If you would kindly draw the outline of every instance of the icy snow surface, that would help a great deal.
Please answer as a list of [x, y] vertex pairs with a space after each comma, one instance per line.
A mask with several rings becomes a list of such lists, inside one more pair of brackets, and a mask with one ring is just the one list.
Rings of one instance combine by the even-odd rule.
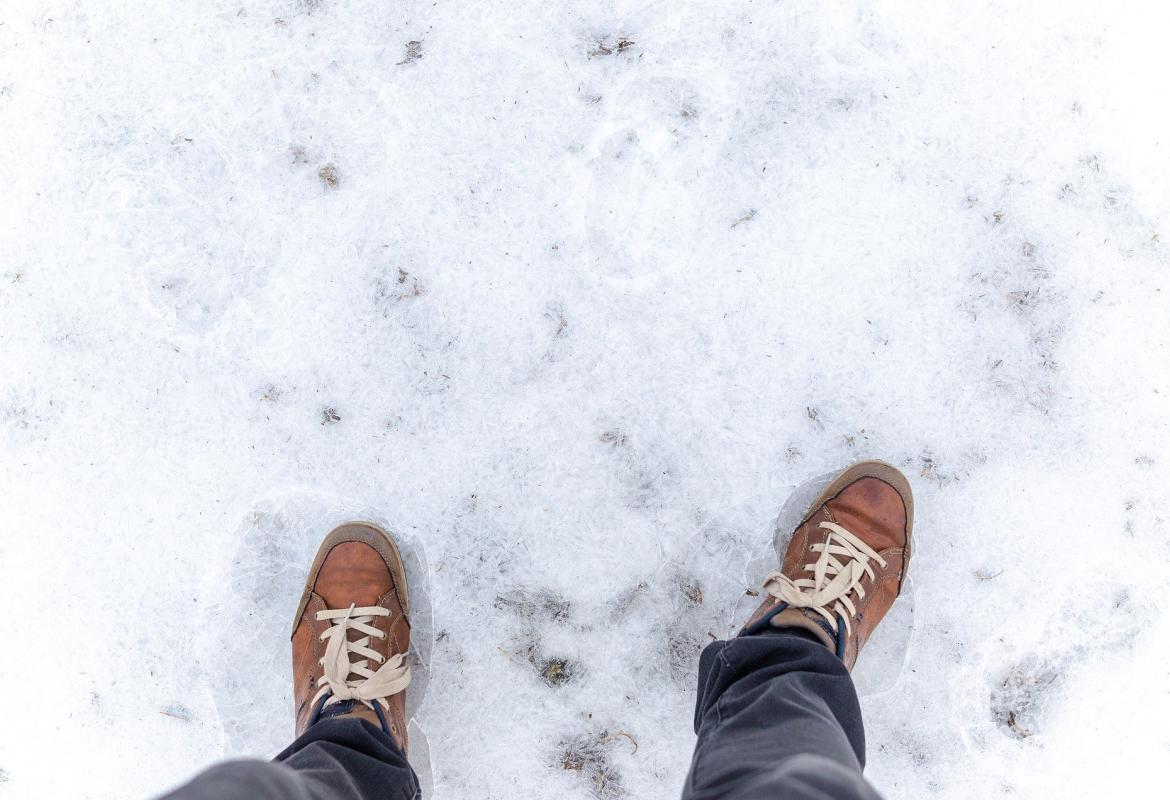
[[1110, 797], [1148, 786], [1169, 753], [1170, 292], [1166, 22], [1162, 4], [921, 2], [525, 2], [5, 0], [0, 6], [0, 653], [0, 798], [145, 798], [225, 755], [272, 755], [292, 733], [287, 631], [305, 569], [329, 525], [360, 514], [386, 521], [408, 542], [418, 593], [429, 594], [434, 624], [419, 612], [417, 756], [437, 798], [676, 798], [688, 767], [697, 652], [746, 618], [769, 558], [773, 521], [795, 485], [861, 457], [885, 457], [910, 474], [919, 503], [911, 588], [858, 666], [872, 781], [891, 798]]

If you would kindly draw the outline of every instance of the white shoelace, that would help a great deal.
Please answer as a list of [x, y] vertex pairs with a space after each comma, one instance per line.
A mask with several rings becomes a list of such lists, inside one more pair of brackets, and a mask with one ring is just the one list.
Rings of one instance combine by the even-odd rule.
[[[388, 698], [406, 689], [411, 679], [409, 666], [405, 662], [405, 654], [397, 654], [387, 659], [370, 647], [370, 636], [382, 640], [387, 636], [371, 624], [375, 617], [390, 616], [391, 611], [382, 607], [356, 607], [351, 605], [348, 609], [319, 611], [315, 616], [318, 621], [335, 620], [334, 624], [321, 634], [320, 639], [328, 641], [324, 657], [319, 661], [324, 673], [317, 681], [319, 689], [313, 700], [314, 707], [325, 695], [332, 695], [325, 703], [325, 707], [344, 700], [356, 700], [373, 709], [376, 701], [389, 710]], [[364, 634], [359, 638], [349, 642], [350, 630]], [[382, 665], [375, 671], [370, 666], [370, 660]], [[351, 661], [351, 656], [356, 656], [359, 660]], [[349, 679], [352, 674], [358, 677], [353, 680]]]
[[888, 563], [858, 537], [836, 523], [820, 522], [819, 527], [830, 532], [825, 542], [812, 545], [809, 550], [820, 554], [815, 563], [804, 565], [804, 570], [811, 572], [814, 577], [792, 580], [777, 570], [767, 576], [763, 587], [769, 594], [795, 608], [807, 608], [821, 615], [829, 623], [834, 633], [838, 633], [837, 616], [844, 620], [847, 633], [851, 633], [851, 617], [857, 612], [851, 596], [856, 593], [858, 601], [866, 596], [860, 582], [863, 576], [876, 577], [869, 560], [876, 561], [883, 569]]

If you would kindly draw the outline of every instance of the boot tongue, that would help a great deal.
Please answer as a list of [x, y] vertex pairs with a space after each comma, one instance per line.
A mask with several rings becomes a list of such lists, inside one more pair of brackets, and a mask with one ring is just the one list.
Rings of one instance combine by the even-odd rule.
[[357, 700], [344, 700], [323, 707], [317, 719], [319, 720], [342, 716], [352, 716], [367, 720], [380, 729], [383, 727], [375, 711]]
[[787, 608], [773, 616], [770, 621], [771, 626], [777, 628], [789, 627], [802, 629], [811, 633], [827, 648], [835, 654], [838, 650], [838, 643], [827, 624], [820, 620], [816, 619], [816, 615], [803, 609]]
[[351, 713], [354, 709], [355, 705], [359, 705], [357, 700], [345, 700], [323, 707], [317, 719], [324, 719]]

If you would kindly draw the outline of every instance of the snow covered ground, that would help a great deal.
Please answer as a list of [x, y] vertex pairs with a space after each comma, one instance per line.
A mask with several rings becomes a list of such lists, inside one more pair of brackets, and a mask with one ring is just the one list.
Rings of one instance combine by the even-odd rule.
[[891, 798], [1110, 797], [1148, 785], [1169, 753], [1170, 559], [1170, 158], [1165, 80], [1170, 68], [1162, 4], [922, 2], [398, 2], [394, 0], [5, 0], [0, 5], [0, 612], [0, 798], [147, 798], [224, 755], [272, 755], [292, 733], [286, 634], [302, 578], [320, 535], [358, 513], [383, 519], [410, 542], [418, 592], [429, 594], [433, 622], [420, 618], [419, 743], [436, 798], [676, 798], [689, 762], [696, 653], [746, 618], [767, 561], [773, 520], [795, 484], [861, 457], [884, 457], [908, 471], [919, 501], [912, 589], [858, 665], [873, 782]]

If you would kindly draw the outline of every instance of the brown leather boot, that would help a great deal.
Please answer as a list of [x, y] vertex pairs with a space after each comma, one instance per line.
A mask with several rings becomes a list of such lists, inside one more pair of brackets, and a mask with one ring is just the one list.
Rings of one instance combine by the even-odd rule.
[[910, 558], [914, 499], [907, 479], [894, 467], [877, 460], [858, 463], [840, 472], [818, 496], [793, 534], [780, 569], [767, 576], [764, 583], [765, 600], [741, 630], [741, 635], [755, 633], [765, 626], [797, 628], [810, 632], [852, 669], [869, 636], [891, 607], [900, 592]]
[[388, 533], [371, 523], [355, 522], [340, 525], [325, 538], [312, 565], [294, 621], [292, 651], [297, 736], [320, 719], [335, 716], [350, 716], [365, 719], [385, 730], [405, 752], [407, 748], [405, 690], [411, 679], [406, 659], [410, 637], [408, 592], [404, 567], [396, 545]]

